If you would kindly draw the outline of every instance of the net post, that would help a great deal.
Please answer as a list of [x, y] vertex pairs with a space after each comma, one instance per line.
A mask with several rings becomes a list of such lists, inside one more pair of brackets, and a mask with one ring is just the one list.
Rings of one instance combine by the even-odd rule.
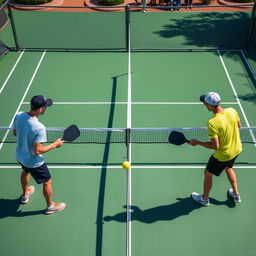
[[130, 150], [131, 136], [131, 130], [132, 129], [128, 128], [124, 131], [126, 131], [126, 141], [127, 155], [127, 160], [130, 161]]
[[248, 51], [250, 45], [250, 41], [252, 34], [254, 21], [255, 17], [256, 7], [256, 0], [254, 0], [254, 3], [251, 15], [251, 18], [248, 32], [246, 46], [245, 45], [245, 50]]
[[126, 20], [126, 50], [128, 53], [130, 49], [128, 48], [130, 48], [129, 44], [130, 38], [130, 8], [129, 4], [125, 6]]
[[11, 22], [12, 30], [14, 38], [16, 49], [16, 51], [19, 51], [20, 49], [18, 42], [18, 39], [15, 25], [13, 16], [12, 13], [11, 6], [8, 2], [8, 14]]

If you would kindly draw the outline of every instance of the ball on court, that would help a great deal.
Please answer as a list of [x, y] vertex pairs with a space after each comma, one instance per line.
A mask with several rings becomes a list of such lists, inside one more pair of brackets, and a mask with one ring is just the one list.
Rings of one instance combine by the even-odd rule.
[[131, 166], [130, 162], [129, 161], [125, 161], [122, 163], [122, 167], [126, 170], [128, 170]]

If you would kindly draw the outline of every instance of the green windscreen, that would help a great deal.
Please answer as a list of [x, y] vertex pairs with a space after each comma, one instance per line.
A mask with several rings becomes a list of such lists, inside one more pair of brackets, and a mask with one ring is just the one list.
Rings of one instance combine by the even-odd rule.
[[156, 12], [152, 8], [147, 6], [148, 12], [142, 12], [136, 7], [119, 7], [118, 11], [112, 12], [105, 12], [99, 11], [91, 12], [87, 10], [65, 11], [65, 9], [55, 10], [29, 10], [19, 9], [12, 7], [11, 13], [13, 18], [14, 30], [17, 40], [17, 47], [23, 49], [42, 49], [107, 50], [127, 50], [129, 40], [131, 46], [131, 50], [177, 49], [242, 49], [246, 47], [251, 18], [252, 5], [247, 8], [238, 8], [238, 11], [230, 11], [229, 7], [215, 7], [213, 11], [209, 11], [210, 6], [206, 9], [195, 6], [188, 11], [171, 11], [166, 7]]
[[122, 49], [126, 48], [125, 12], [109, 13], [72, 12], [34, 11], [27, 11], [15, 10], [12, 11], [18, 42], [19, 48], [36, 48], [59, 49]]
[[4, 4], [0, 9], [0, 56], [10, 49], [8, 48], [14, 48], [15, 46], [14, 38], [10, 20], [9, 21], [7, 5], [8, 4]]
[[230, 49], [235, 48], [237, 49], [244, 48], [246, 44], [251, 12], [247, 11], [227, 12], [220, 11], [208, 12], [192, 12], [175, 11], [171, 12], [155, 12], [141, 13], [131, 12], [131, 47], [134, 49], [143, 49], [147, 48], [152, 49], [170, 49], [189, 49], [197, 48], [201, 49], [206, 48], [223, 48]]
[[250, 33], [250, 39], [249, 37], [250, 47], [251, 45], [254, 49], [255, 52], [256, 47], [256, 14], [255, 7], [252, 13]]

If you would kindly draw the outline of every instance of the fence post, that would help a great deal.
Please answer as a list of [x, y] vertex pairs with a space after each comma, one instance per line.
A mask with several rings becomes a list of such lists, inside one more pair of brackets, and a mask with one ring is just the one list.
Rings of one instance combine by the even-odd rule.
[[126, 16], [126, 51], [129, 52], [130, 48], [130, 8], [128, 4], [125, 8]]
[[12, 13], [11, 6], [8, 2], [8, 14], [11, 21], [12, 30], [13, 34], [16, 47], [16, 51], [19, 51], [20, 49], [19, 45], [18, 40], [16, 29], [13, 16]]

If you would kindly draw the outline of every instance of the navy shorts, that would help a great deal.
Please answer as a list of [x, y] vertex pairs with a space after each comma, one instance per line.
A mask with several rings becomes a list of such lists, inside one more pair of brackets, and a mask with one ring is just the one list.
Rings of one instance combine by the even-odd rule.
[[213, 174], [217, 176], [219, 176], [226, 167], [232, 168], [236, 159], [238, 156], [238, 155], [232, 159], [228, 161], [223, 161], [225, 162], [220, 161], [213, 157], [213, 154], [210, 158], [206, 167], [206, 170]]
[[19, 163], [22, 167], [23, 170], [27, 173], [29, 172], [38, 184], [40, 184], [46, 182], [50, 179], [51, 179], [51, 175], [48, 168], [46, 164], [44, 162], [41, 166], [34, 168], [29, 168], [25, 166], [20, 163]]

